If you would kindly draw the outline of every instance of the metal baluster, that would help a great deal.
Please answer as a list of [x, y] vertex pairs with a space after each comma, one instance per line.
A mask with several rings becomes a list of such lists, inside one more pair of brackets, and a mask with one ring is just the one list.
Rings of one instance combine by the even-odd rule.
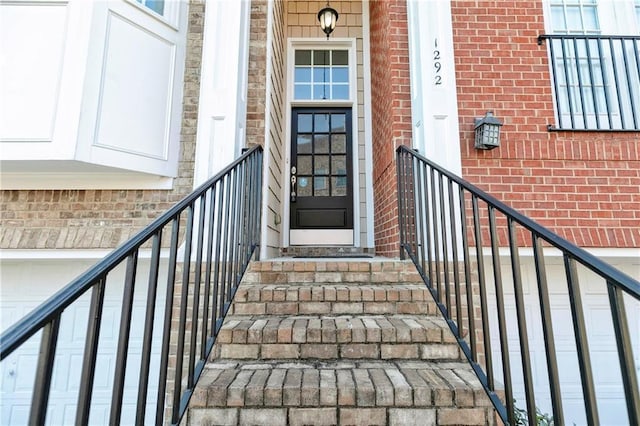
[[80, 426], [88, 424], [91, 404], [96, 362], [103, 308], [106, 277], [105, 275], [96, 281], [92, 288], [92, 292], [88, 319], [87, 332], [84, 349], [82, 370], [79, 389], [75, 425]]
[[[471, 350], [472, 360], [477, 362], [476, 351], [475, 322], [473, 308], [473, 299], [469, 255], [469, 245], [467, 232], [467, 226], [466, 209], [464, 193], [464, 190], [461, 186], [459, 190], [460, 196], [460, 210], [462, 229], [462, 234], [464, 257], [465, 279], [465, 284], [467, 303], [468, 328]], [[471, 195], [472, 199], [474, 196], [472, 193]]]
[[506, 320], [503, 283], [499, 250], [499, 238], [496, 228], [495, 210], [493, 206], [489, 206], [488, 213], [489, 217], [491, 248], [492, 246], [492, 261], [494, 280], [496, 291], [496, 297], [498, 324], [504, 384], [505, 392], [507, 416], [510, 424], [515, 425], [515, 420], [513, 390], [510, 361], [508, 337], [506, 325]]
[[570, 258], [568, 254], [564, 253], [565, 272], [567, 277], [570, 304], [579, 365], [583, 391], [583, 397], [585, 404], [587, 420], [590, 425], [594, 425], [599, 424], [593, 381], [586, 329], [584, 318], [582, 301], [578, 283], [577, 269], [574, 259]]
[[431, 197], [432, 201], [431, 205], [432, 209], [433, 233], [433, 248], [435, 264], [435, 280], [436, 284], [435, 286], [437, 297], [437, 303], [443, 303], [442, 297], [443, 297], [441, 285], [441, 273], [439, 251], [438, 225], [438, 211], [436, 199], [436, 187], [435, 170], [430, 167], [430, 181]]
[[179, 235], [179, 214], [172, 219], [172, 225], [169, 260], [168, 265], [166, 295], [163, 324], [163, 334], [161, 350], [160, 369], [158, 384], [158, 390], [156, 408], [156, 424], [163, 424], [167, 383], [168, 369], [169, 348], [171, 337], [172, 311], [174, 304], [174, 295], [176, 271], [178, 243]]
[[230, 199], [233, 175], [233, 170], [227, 176], [225, 183], [226, 187], [225, 202], [225, 212], [223, 220], [224, 223], [222, 229], [224, 235], [220, 241], [223, 245], [222, 252], [222, 256], [219, 260], [222, 266], [221, 281], [222, 288], [220, 294], [220, 313], [219, 318], [222, 319], [225, 315], [227, 311], [226, 309], [227, 281], [228, 248], [229, 244], [229, 228], [231, 204], [231, 197]]
[[404, 168], [405, 156], [403, 151], [399, 151], [397, 155], [398, 168], [397, 189], [399, 208], [399, 213], [398, 217], [399, 225], [400, 249], [400, 257], [402, 261], [406, 259], [405, 249], [406, 240], [405, 223], [406, 207], [403, 199], [404, 183]]
[[[566, 38], [561, 38], [562, 54], [563, 66], [565, 75], [565, 79], [567, 92], [567, 96], [569, 109], [571, 124], [571, 128], [575, 128], [575, 114], [572, 101], [570, 80], [569, 77], [569, 70], [568, 57], [566, 51]], [[560, 103], [557, 104], [560, 105]]]
[[552, 323], [551, 306], [549, 298], [549, 294], [544, 254], [538, 235], [532, 232], [532, 241], [536, 273], [536, 277], [540, 307], [546, 359], [553, 413], [554, 422], [558, 424], [564, 424], [560, 386], [555, 344]]
[[127, 263], [122, 307], [119, 334], [117, 353], [114, 371], [114, 383], [113, 388], [109, 423], [112, 425], [119, 425], [120, 421], [124, 389], [124, 383], [126, 372], [129, 338], [134, 295], [135, 281], [137, 269], [138, 251], [136, 250], [127, 257]]
[[159, 266], [160, 258], [160, 245], [162, 234], [162, 228], [153, 236], [152, 245], [152, 251], [150, 263], [150, 269], [148, 282], [146, 314], [141, 357], [136, 416], [136, 424], [144, 424], [145, 420], [147, 394], [151, 353], [151, 347], [153, 334]]
[[526, 323], [525, 306], [522, 285], [520, 260], [514, 222], [512, 218], [507, 217], [510, 255], [515, 294], [516, 313], [518, 326], [521, 356], [527, 411], [529, 414], [529, 424], [532, 426], [537, 426], [535, 415], [536, 411], [531, 364]]
[[621, 38], [621, 49], [623, 57], [625, 67], [624, 67], [626, 78], [627, 88], [629, 95], [629, 100], [631, 104], [631, 112], [634, 125], [634, 128], [639, 128], [638, 119], [636, 115], [636, 105], [635, 100], [633, 94], [633, 86], [632, 79], [630, 73], [630, 66], [628, 57], [627, 52], [625, 48], [625, 38]]
[[633, 349], [631, 341], [627, 319], [623, 293], [614, 283], [607, 281], [607, 286], [618, 353], [623, 384], [629, 420], [629, 424], [636, 425], [640, 424], [640, 397], [636, 372], [633, 357]]
[[573, 43], [575, 58], [574, 57], [575, 67], [576, 73], [578, 81], [578, 91], [580, 100], [580, 104], [582, 112], [584, 128], [587, 129], [589, 128], [587, 121], [587, 114], [585, 106], [584, 85], [582, 81], [582, 77], [578, 47], [577, 39], [573, 37]]
[[602, 78], [604, 90], [603, 89], [604, 95], [608, 121], [608, 128], [613, 129], [612, 114], [608, 90], [609, 84], [603, 63], [602, 40], [601, 38], [597, 38], [598, 56], [600, 67], [600, 73]]
[[[215, 297], [211, 304], [211, 312], [212, 324], [208, 329], [210, 311], [209, 302], [211, 298], [211, 277], [213, 254], [214, 226], [216, 203], [216, 196], [217, 182], [212, 185], [209, 191], [209, 212], [208, 217], [206, 258], [205, 262], [206, 266], [205, 273], [205, 292], [203, 311], [202, 331], [201, 352], [200, 357], [205, 360], [210, 349], [207, 343], [209, 341], [208, 337], [213, 338], [215, 331], [215, 322], [213, 319], [216, 313], [215, 304]], [[213, 339], [210, 339], [211, 345], [213, 344]]]
[[614, 46], [613, 39], [609, 37], [609, 49], [610, 47], [612, 66], [616, 90], [616, 94], [618, 101], [618, 107], [619, 109], [622, 128], [624, 129], [626, 128], [625, 119], [625, 114], [623, 113], [624, 103], [620, 95], [619, 89], [620, 85], [616, 57], [616, 52]]
[[416, 189], [416, 198], [418, 213], [416, 220], [419, 251], [416, 256], [416, 260], [420, 263], [423, 275], [425, 272], [425, 262], [426, 254], [424, 221], [423, 220], [425, 212], [423, 210], [425, 196], [422, 177], [424, 168], [422, 164], [418, 161], [417, 167], [414, 167], [415, 173], [414, 186]]
[[448, 249], [447, 245], [448, 239], [447, 227], [445, 209], [442, 174], [438, 172], [438, 193], [440, 209], [440, 224], [442, 236], [443, 267], [444, 276], [443, 280], [446, 305], [447, 312], [446, 316], [448, 319], [451, 315], [451, 300], [450, 287]]
[[173, 410], [172, 423], [177, 423], [180, 418], [180, 405], [182, 390], [182, 381], [185, 346], [186, 330], [186, 323], [188, 303], [190, 263], [193, 229], [193, 213], [194, 207], [191, 203], [187, 209], [187, 224], [185, 236], [183, 268], [182, 275], [182, 283], [180, 305], [176, 359], [173, 400]]
[[585, 40], [585, 44], [587, 56], [587, 62], [589, 70], [589, 79], [591, 86], [591, 90], [594, 108], [596, 123], [596, 128], [601, 130], [599, 114], [599, 111], [595, 86], [594, 74], [592, 61], [590, 49], [590, 40], [588, 36]]
[[425, 212], [425, 219], [426, 247], [425, 247], [427, 259], [429, 283], [428, 283], [431, 289], [435, 289], [434, 268], [432, 256], [433, 248], [431, 234], [431, 226], [430, 211], [432, 207], [430, 203], [429, 176], [427, 163], [423, 165], [423, 174], [422, 179], [425, 192], [424, 196]]
[[45, 424], [54, 365], [55, 359], [55, 355], [59, 332], [61, 318], [61, 314], [59, 314], [45, 325], [42, 330], [42, 334], [35, 377], [35, 381], [31, 404], [31, 408], [29, 420], [29, 425], [41, 425]]
[[458, 254], [457, 237], [455, 217], [455, 207], [453, 193], [454, 192], [452, 180], [448, 178], [449, 210], [450, 215], [449, 218], [451, 225], [452, 247], [453, 263], [454, 283], [456, 310], [456, 318], [458, 331], [460, 332], [462, 325], [462, 316], [460, 282], [460, 274], [458, 260], [459, 262]]

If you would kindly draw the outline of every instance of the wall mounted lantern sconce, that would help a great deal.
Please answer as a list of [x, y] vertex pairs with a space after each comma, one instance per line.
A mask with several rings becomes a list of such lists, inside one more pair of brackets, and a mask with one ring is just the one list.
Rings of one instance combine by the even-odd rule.
[[336, 26], [337, 21], [339, 16], [337, 11], [329, 6], [329, 2], [328, 1], [326, 7], [318, 12], [318, 19], [320, 23], [320, 27], [327, 36], [327, 39], [329, 39], [329, 35], [332, 33]]
[[478, 149], [489, 150], [500, 146], [500, 128], [503, 124], [494, 116], [492, 111], [488, 111], [483, 118], [475, 118], [475, 124], [474, 128], [475, 132], [475, 148]]

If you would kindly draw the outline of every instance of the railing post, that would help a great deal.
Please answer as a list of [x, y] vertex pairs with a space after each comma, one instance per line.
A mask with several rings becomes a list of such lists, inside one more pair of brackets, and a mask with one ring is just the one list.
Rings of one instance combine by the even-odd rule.
[[45, 424], [46, 415], [51, 385], [51, 383], [60, 324], [60, 314], [53, 319], [43, 328], [40, 349], [36, 371], [35, 381], [29, 422], [30, 425], [41, 425]]

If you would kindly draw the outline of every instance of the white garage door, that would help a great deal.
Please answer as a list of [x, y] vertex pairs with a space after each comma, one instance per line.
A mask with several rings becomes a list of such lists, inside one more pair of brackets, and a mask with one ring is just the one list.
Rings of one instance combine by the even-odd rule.
[[[605, 425], [627, 425], [628, 420], [607, 289], [603, 281], [589, 271], [579, 267], [579, 279], [585, 316], [600, 424]], [[586, 421], [568, 293], [562, 257], [547, 257], [546, 264], [553, 326], [560, 380], [563, 408], [566, 424], [585, 425]], [[522, 276], [532, 370], [537, 405], [543, 413], [552, 414], [540, 310], [533, 258], [522, 256]], [[502, 273], [505, 292], [505, 306], [514, 392], [517, 408], [526, 409], [514, 296], [511, 268], [507, 259], [502, 259]], [[628, 299], [626, 303], [628, 319], [637, 368], [640, 368], [640, 303]], [[497, 381], [502, 381], [495, 297], [495, 292], [490, 291], [489, 299], [493, 361]], [[634, 278], [640, 278], [640, 258], [606, 259], [606, 261]], [[493, 275], [489, 273], [489, 290], [493, 285]]]
[[[1, 327], [3, 331], [94, 263], [96, 260], [3, 260], [1, 266], [0, 296]], [[89, 295], [85, 295], [63, 314], [56, 354], [47, 424], [54, 425], [74, 424], [89, 309]], [[119, 268], [108, 278], [106, 290], [90, 418], [90, 425], [108, 424], [109, 409], [114, 375], [115, 356], [121, 312], [123, 268]], [[1, 408], [0, 425], [27, 425], [39, 343], [40, 333], [1, 363]], [[131, 340], [126, 374], [122, 424], [134, 424], [146, 294], [146, 282], [137, 282], [131, 330]], [[161, 337], [158, 329], [154, 331], [154, 348], [150, 371], [157, 373], [150, 378], [148, 403], [152, 403], [156, 396], [159, 361], [158, 348]], [[148, 261], [140, 259], [140, 276], [146, 276]], [[156, 321], [161, 321], [164, 309], [156, 309]], [[164, 289], [158, 288], [158, 297], [164, 300]]]

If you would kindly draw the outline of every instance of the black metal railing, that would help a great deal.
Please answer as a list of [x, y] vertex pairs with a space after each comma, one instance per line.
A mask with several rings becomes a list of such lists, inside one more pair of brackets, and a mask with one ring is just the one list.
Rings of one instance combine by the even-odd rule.
[[[109, 424], [179, 424], [209, 355], [242, 276], [259, 245], [262, 162], [262, 147], [254, 147], [150, 224], [144, 229], [6, 331], [0, 338], [0, 361], [4, 362], [33, 336], [41, 336], [28, 424], [44, 424], [47, 416], [61, 322], [64, 312], [86, 294], [90, 294], [89, 314], [77, 398], [75, 425], [89, 424], [96, 371], [108, 369], [98, 358], [105, 292], [110, 286], [124, 285], [109, 413]], [[137, 313], [144, 326], [139, 365], [133, 365], [130, 355], [131, 327], [135, 315], [133, 307], [136, 287], [146, 285], [143, 313]], [[123, 396], [125, 392], [125, 377], [135, 372], [139, 366], [136, 392], [130, 392], [128, 403], [135, 401], [135, 418], [122, 418]], [[141, 270], [137, 261], [145, 250], [150, 252], [149, 270]], [[116, 283], [112, 273], [125, 267], [124, 283]], [[152, 358], [159, 371], [151, 371]]]
[[544, 40], [548, 40], [548, 45], [556, 107], [557, 126], [550, 126], [550, 130], [595, 130], [640, 131], [640, 36], [563, 35], [540, 35], [537, 44], [542, 44]]
[[[612, 385], [609, 379], [619, 376], [618, 389], [624, 393], [628, 418], [629, 424], [640, 424], [640, 399], [632, 343], [638, 345], [639, 332], [636, 324], [640, 310], [640, 283], [548, 230], [462, 179], [402, 145], [397, 151], [399, 219], [402, 258], [407, 254], [415, 264], [502, 420], [513, 425], [523, 410], [528, 413], [528, 423], [536, 426], [536, 412], [551, 409], [555, 424], [600, 424], [596, 399], [599, 392], [610, 392]], [[600, 288], [603, 295], [599, 303], [608, 306], [609, 320], [599, 317], [597, 340], [585, 320], [583, 298], [593, 298], [593, 286]], [[582, 396], [576, 398], [584, 407], [584, 413], [578, 413], [574, 399], [570, 407], [562, 406], [566, 399], [566, 377], [574, 373], [581, 380]], [[607, 376], [607, 389], [603, 390], [594, 383], [594, 366], [589, 357], [606, 344], [614, 355], [599, 363], [598, 377]], [[532, 331], [543, 337], [536, 344], [544, 347], [544, 360], [537, 358], [538, 381], [532, 375]], [[570, 308], [571, 322], [563, 321], [558, 310], [558, 292], [563, 294], [565, 312]], [[605, 341], [600, 331], [609, 325], [616, 340]], [[563, 358], [560, 365], [557, 336], [562, 331]], [[532, 255], [527, 266], [521, 257], [528, 251]], [[547, 266], [553, 266], [556, 274], [552, 276], [547, 271]], [[633, 321], [627, 320], [627, 310], [633, 314]], [[575, 359], [568, 362], [567, 352]]]

